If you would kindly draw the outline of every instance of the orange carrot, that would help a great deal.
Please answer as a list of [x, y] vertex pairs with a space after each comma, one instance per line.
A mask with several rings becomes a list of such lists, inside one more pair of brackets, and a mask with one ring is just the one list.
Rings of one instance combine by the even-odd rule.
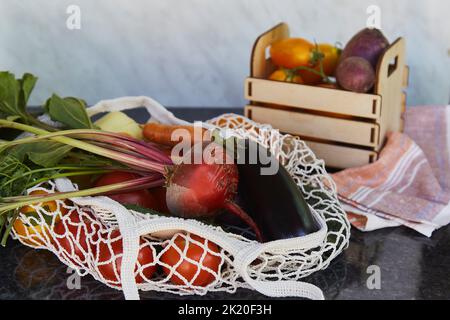
[[[144, 126], [143, 133], [144, 137], [148, 140], [155, 143], [167, 146], [174, 146], [180, 142], [184, 139], [191, 139], [191, 145], [203, 138], [204, 132], [207, 130], [204, 128], [200, 128], [201, 136], [198, 132], [199, 128], [189, 125], [169, 125], [157, 123], [148, 123]], [[178, 135], [179, 136], [172, 136], [175, 131], [179, 130], [180, 128], [179, 134], [183, 134], [182, 138]], [[195, 136], [195, 133], [200, 136]]]

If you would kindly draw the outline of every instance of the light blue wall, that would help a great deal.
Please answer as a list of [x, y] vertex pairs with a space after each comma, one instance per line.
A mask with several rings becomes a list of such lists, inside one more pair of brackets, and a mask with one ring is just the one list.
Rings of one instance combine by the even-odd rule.
[[[292, 34], [322, 41], [346, 41], [367, 22], [366, 7], [375, 3], [382, 8], [382, 28], [391, 41], [401, 35], [406, 36], [408, 47], [407, 59], [412, 71], [409, 93], [409, 105], [448, 103], [450, 87], [450, 60], [448, 53], [450, 46], [450, 1], [446, 0], [338, 0], [122, 0], [0, 0], [0, 69], [21, 73], [28, 71], [41, 77], [31, 102], [38, 105], [53, 92], [85, 98], [91, 104], [103, 99], [127, 95], [149, 95], [166, 105], [185, 106], [241, 106], [245, 104], [243, 97], [243, 80], [248, 75], [250, 50], [255, 39], [262, 32], [281, 21], [291, 24]], [[66, 25], [66, 9], [71, 3], [81, 7], [81, 30], [67, 30]]]

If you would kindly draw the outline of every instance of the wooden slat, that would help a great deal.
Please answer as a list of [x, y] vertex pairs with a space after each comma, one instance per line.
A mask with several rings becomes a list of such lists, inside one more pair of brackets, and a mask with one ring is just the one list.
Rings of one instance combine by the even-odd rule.
[[309, 141], [304, 141], [313, 151], [317, 158], [322, 159], [325, 161], [326, 166], [334, 168], [343, 169], [348, 168], [357, 167], [369, 164], [377, 159], [377, 153], [373, 151], [369, 151], [360, 149], [341, 146], [327, 144]]
[[379, 119], [381, 115], [381, 97], [377, 95], [355, 93], [342, 90], [336, 90], [325, 88], [301, 85], [297, 84], [273, 81], [263, 79], [247, 78], [245, 88], [245, 98], [253, 102], [269, 103], [318, 111], [334, 113], [371, 119]]
[[364, 146], [374, 147], [378, 145], [378, 125], [374, 123], [334, 118], [292, 111], [254, 106], [246, 106], [246, 114], [250, 116], [254, 121], [262, 123], [267, 123], [283, 132], [289, 133], [301, 136], [352, 144]]

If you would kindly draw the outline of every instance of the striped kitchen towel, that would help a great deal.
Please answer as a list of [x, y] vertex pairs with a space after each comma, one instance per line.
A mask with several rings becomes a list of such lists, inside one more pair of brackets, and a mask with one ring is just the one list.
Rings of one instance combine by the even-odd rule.
[[390, 133], [386, 144], [380, 154], [378, 161], [362, 167], [347, 169], [332, 175], [337, 185], [339, 196], [352, 224], [360, 230], [367, 231], [388, 227], [404, 225], [413, 229], [427, 236], [431, 236], [433, 231], [450, 223], [450, 106], [423, 106], [408, 108], [404, 115], [405, 125], [404, 133]]

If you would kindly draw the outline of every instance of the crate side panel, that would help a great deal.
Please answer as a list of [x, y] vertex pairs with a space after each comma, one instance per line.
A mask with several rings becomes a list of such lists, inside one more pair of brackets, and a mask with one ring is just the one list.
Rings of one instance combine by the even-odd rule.
[[306, 137], [314, 138], [371, 147], [376, 147], [378, 143], [378, 125], [373, 123], [341, 119], [321, 116], [298, 112], [253, 106], [248, 106], [246, 115], [251, 115], [252, 120], [262, 123], [267, 123], [283, 132], [289, 133]]
[[378, 120], [381, 115], [381, 98], [377, 95], [355, 93], [342, 90], [338, 90], [280, 82], [262, 79], [248, 78], [246, 82], [245, 96], [248, 101], [276, 104], [286, 106], [340, 114]]

